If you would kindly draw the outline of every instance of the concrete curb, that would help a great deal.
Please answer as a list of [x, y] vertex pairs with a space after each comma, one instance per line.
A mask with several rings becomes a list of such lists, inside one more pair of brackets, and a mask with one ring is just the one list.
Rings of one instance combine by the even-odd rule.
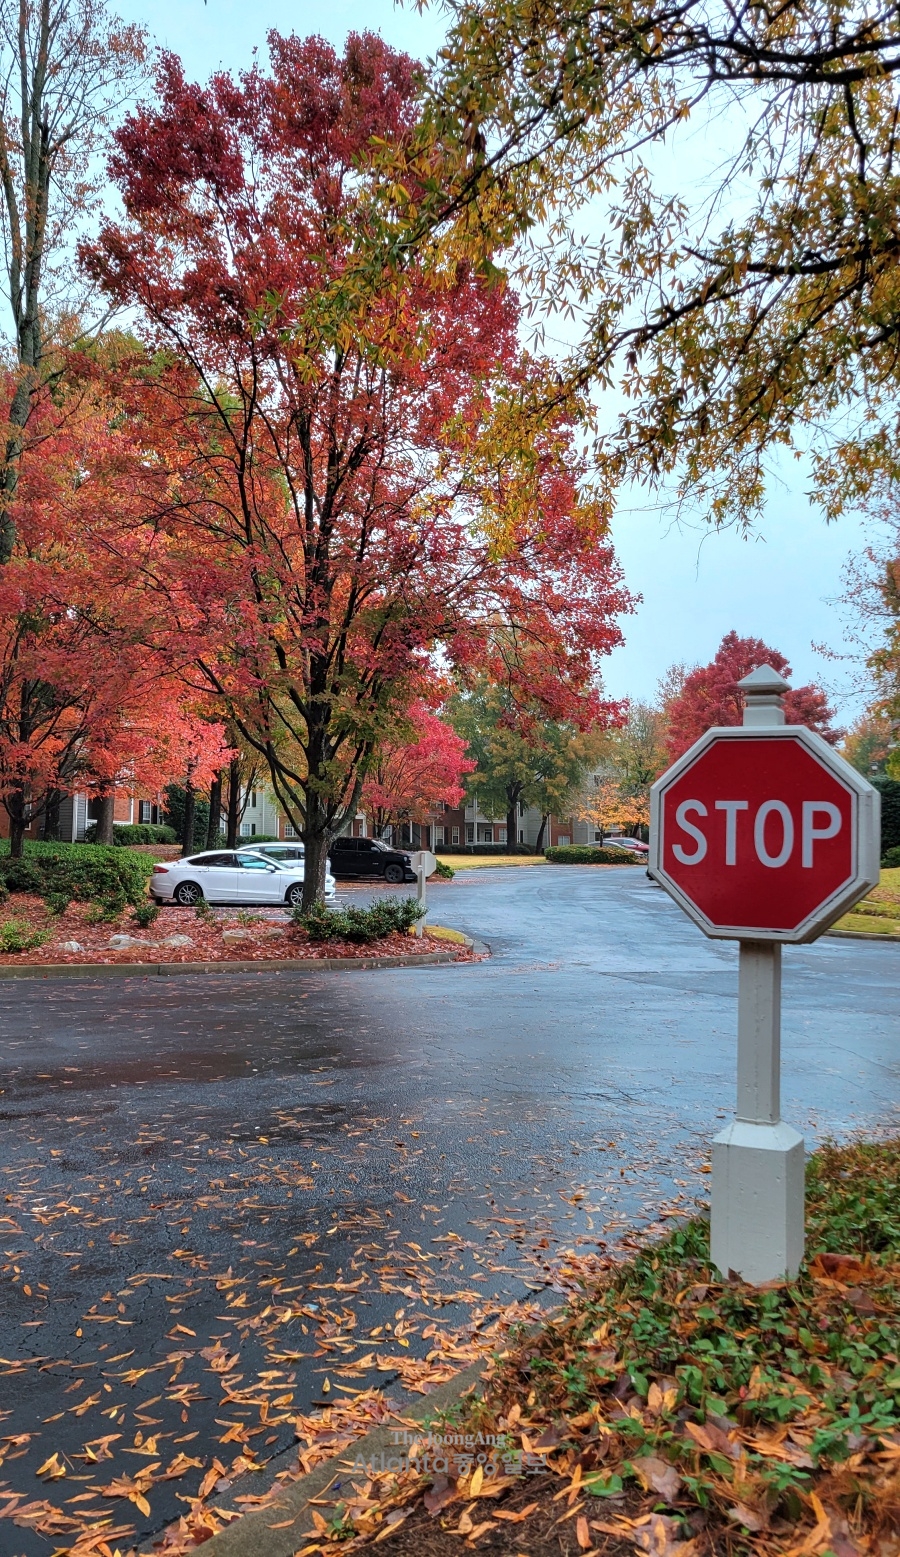
[[884, 934], [856, 931], [829, 930], [823, 933], [830, 938], [843, 938], [891, 944], [900, 944], [900, 936]]
[[[276, 971], [313, 971], [343, 969], [370, 970], [385, 968], [430, 966], [456, 962], [459, 954], [457, 949], [413, 955], [373, 958], [269, 959], [152, 964], [148, 963], [29, 965], [20, 967], [0, 965], [0, 979], [26, 979], [166, 976], [170, 975]], [[472, 942], [477, 951], [483, 944]]]
[[[302, 1520], [312, 1499], [320, 1497], [334, 1481], [347, 1475], [351, 1463], [359, 1456], [368, 1461], [401, 1453], [394, 1441], [395, 1426], [382, 1425], [314, 1468], [309, 1474], [284, 1486], [278, 1497], [267, 1508], [246, 1513], [203, 1544], [204, 1556], [215, 1557], [293, 1557], [304, 1531]], [[396, 1416], [420, 1422], [455, 1403], [479, 1383], [490, 1359], [484, 1358], [466, 1368], [423, 1398], [398, 1406]], [[277, 1464], [298, 1451], [293, 1447], [277, 1458]], [[219, 1499], [218, 1506], [228, 1507], [227, 1501]], [[248, 1486], [247, 1478], [241, 1478], [241, 1486]], [[287, 1528], [272, 1528], [288, 1522]]]

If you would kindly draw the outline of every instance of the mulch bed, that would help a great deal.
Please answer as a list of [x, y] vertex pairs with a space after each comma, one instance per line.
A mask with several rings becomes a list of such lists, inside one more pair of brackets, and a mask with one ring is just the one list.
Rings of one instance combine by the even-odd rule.
[[[91, 922], [92, 905], [73, 901], [61, 915], [51, 914], [40, 897], [15, 893], [0, 906], [0, 928], [11, 920], [25, 920], [32, 930], [48, 934], [48, 939], [38, 946], [16, 953], [0, 952], [0, 965], [168, 963], [294, 959], [307, 961], [338, 957], [363, 959], [417, 955], [452, 949], [449, 942], [425, 933], [421, 938], [395, 933], [367, 945], [346, 941], [314, 942], [284, 915], [266, 917], [264, 913], [228, 911], [204, 919], [191, 910], [165, 905], [151, 927], [141, 930], [127, 909], [115, 922]], [[111, 937], [124, 934], [132, 937], [135, 944], [119, 948], [109, 947]], [[172, 936], [186, 936], [191, 944], [171, 946], [159, 944]], [[475, 960], [472, 952], [460, 944], [458, 960]], [[239, 939], [223, 940], [224, 932], [240, 932]], [[81, 951], [62, 949], [68, 942], [77, 942]]]

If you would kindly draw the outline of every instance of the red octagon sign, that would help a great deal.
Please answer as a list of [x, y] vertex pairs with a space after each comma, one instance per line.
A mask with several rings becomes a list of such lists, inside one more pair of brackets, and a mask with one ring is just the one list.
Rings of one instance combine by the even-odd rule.
[[880, 845], [878, 793], [816, 734], [804, 726], [712, 728], [654, 784], [651, 796], [650, 873], [709, 936], [787, 942], [814, 940], [878, 882]]

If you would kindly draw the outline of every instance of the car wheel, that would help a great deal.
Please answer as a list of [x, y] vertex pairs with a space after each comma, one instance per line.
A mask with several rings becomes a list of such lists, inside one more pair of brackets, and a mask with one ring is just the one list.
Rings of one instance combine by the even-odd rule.
[[405, 872], [403, 867], [398, 864], [388, 864], [384, 871], [384, 881], [393, 885], [401, 884], [404, 880]]
[[196, 882], [186, 881], [179, 884], [174, 891], [174, 901], [179, 905], [188, 907], [197, 905], [203, 898], [202, 888]]
[[300, 883], [295, 883], [288, 889], [285, 899], [287, 905], [293, 908], [301, 907], [303, 898], [303, 885]]

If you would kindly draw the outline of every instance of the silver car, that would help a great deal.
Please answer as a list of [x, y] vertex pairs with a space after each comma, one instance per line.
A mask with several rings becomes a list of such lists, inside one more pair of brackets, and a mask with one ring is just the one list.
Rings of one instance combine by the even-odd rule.
[[[266, 857], [254, 850], [244, 848], [233, 851], [212, 851], [155, 865], [150, 884], [150, 894], [158, 902], [172, 901], [183, 906], [194, 906], [203, 901], [247, 905], [284, 904], [290, 907], [299, 906], [303, 897], [304, 859], [278, 860]], [[334, 898], [336, 889], [334, 877], [328, 872], [325, 883], [325, 898]]]

